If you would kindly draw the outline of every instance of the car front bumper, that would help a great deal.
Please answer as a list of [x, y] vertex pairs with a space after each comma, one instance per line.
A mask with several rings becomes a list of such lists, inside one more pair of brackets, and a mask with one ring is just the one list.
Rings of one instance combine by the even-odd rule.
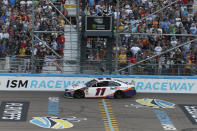
[[73, 98], [73, 96], [71, 92], [65, 91], [64, 96], [66, 98]]

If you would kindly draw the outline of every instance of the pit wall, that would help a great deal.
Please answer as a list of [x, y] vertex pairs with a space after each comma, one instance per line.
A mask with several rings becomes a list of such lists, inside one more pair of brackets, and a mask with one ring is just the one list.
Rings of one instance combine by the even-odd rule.
[[193, 94], [197, 93], [197, 76], [133, 76], [111, 75], [83, 75], [61, 74], [20, 74], [16, 73], [18, 74], [0, 74], [0, 90], [3, 91], [64, 91], [68, 86], [72, 86], [73, 84], [77, 84], [84, 83], [92, 79], [97, 78], [110, 78], [119, 79], [126, 82], [130, 83], [133, 79], [135, 82], [136, 89], [138, 93], [189, 93]]

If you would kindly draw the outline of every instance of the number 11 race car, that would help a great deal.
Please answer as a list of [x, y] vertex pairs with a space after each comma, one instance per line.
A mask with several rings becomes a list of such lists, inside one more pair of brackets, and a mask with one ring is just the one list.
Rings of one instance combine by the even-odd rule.
[[136, 94], [135, 85], [133, 80], [132, 83], [130, 83], [124, 82], [120, 80], [108, 78], [99, 78], [91, 80], [84, 84], [76, 84], [69, 87], [65, 89], [65, 93], [64, 96], [68, 98], [123, 98], [135, 96]]

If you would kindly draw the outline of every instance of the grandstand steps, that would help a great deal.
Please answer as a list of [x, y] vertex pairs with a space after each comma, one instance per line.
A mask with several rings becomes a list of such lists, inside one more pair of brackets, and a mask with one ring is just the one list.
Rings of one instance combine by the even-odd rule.
[[79, 52], [78, 35], [77, 31], [78, 30], [74, 29], [75, 27], [76, 29], [76, 25], [72, 25], [74, 27], [73, 29], [70, 25], [65, 25], [64, 30], [65, 31], [64, 35], [66, 39], [66, 41], [64, 45], [64, 53], [63, 62], [64, 60], [63, 67], [63, 72], [70, 73], [74, 73], [74, 74], [78, 72], [79, 66], [78, 62], [76, 61], [79, 61]]
[[67, 5], [71, 4], [69, 5], [76, 4], [76, 0], [66, 0], [65, 4], [69, 4]]

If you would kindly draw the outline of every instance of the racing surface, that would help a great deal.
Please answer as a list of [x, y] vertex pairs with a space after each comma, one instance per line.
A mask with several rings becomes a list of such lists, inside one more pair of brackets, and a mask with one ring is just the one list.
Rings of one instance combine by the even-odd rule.
[[[0, 110], [0, 131], [40, 131], [57, 130], [80, 131], [163, 131], [167, 130], [186, 131], [197, 131], [197, 113], [194, 106], [197, 105], [197, 94], [146, 94], [138, 93], [136, 97], [123, 99], [73, 99], [63, 98], [63, 92], [6, 92], [0, 91], [0, 98], [1, 105]], [[190, 108], [190, 114], [183, 108], [185, 107]]]

